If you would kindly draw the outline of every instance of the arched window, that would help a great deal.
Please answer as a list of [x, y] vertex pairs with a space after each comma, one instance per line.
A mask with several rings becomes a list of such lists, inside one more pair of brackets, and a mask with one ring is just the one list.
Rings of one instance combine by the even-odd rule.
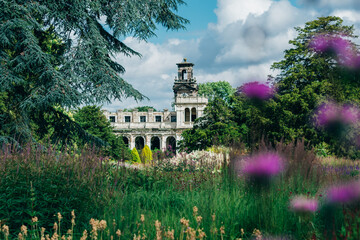
[[196, 110], [195, 106], [194, 108], [191, 109], [191, 121], [194, 122], [197, 117]]
[[186, 80], [187, 78], [187, 71], [186, 70], [182, 70], [182, 80]]
[[176, 152], [176, 141], [175, 137], [171, 136], [167, 138], [166, 141], [166, 149], [173, 152]]
[[124, 136], [123, 135], [122, 139], [124, 143], [128, 148], [129, 146], [129, 141], [128, 137]]
[[144, 138], [140, 136], [139, 136], [135, 138], [135, 146], [138, 151], [140, 151], [144, 148], [145, 144]]
[[186, 108], [185, 111], [185, 122], [190, 122], [190, 112], [189, 108]]
[[156, 136], [155, 136], [151, 138], [151, 150], [160, 149], [160, 138]]

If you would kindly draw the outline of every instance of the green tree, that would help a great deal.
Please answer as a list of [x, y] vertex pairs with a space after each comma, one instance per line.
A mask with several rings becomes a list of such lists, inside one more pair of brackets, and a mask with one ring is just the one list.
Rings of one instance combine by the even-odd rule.
[[136, 148], [134, 147], [131, 152], [131, 158], [132, 156], [131, 160], [132, 158], [132, 163], [141, 163], [141, 160], [138, 152]]
[[315, 36], [330, 36], [344, 38], [345, 35], [355, 53], [359, 53], [357, 47], [351, 40], [355, 38], [353, 26], [344, 26], [342, 19], [330, 16], [328, 17], [321, 17], [313, 21], [307, 22], [303, 28], [299, 27], [295, 28], [298, 33], [297, 37], [289, 42], [293, 47], [285, 51], [284, 59], [272, 65], [272, 69], [281, 70], [280, 74], [275, 78], [278, 86], [278, 93], [275, 99], [277, 106], [276, 115], [278, 126], [275, 127], [278, 136], [287, 139], [303, 137], [310, 142], [313, 146], [325, 142], [330, 143], [333, 150], [340, 154], [347, 154], [351, 145], [349, 141], [345, 139], [333, 139], [328, 135], [315, 129], [311, 120], [312, 114], [322, 99], [329, 98], [341, 103], [359, 103], [360, 97], [360, 87], [358, 83], [359, 72], [358, 69], [350, 69], [339, 62], [339, 58], [331, 51], [319, 52], [314, 51], [311, 47], [310, 42]]
[[226, 103], [229, 103], [231, 95], [232, 96], [233, 96], [236, 90], [231, 86], [229, 82], [223, 81], [220, 81], [216, 82], [211, 82], [201, 83], [197, 86], [199, 87], [198, 94], [206, 96], [209, 100], [210, 101], [212, 101], [216, 98], [220, 98], [226, 101]]
[[[87, 132], [100, 139], [106, 144], [105, 151], [108, 155], [113, 157], [116, 159], [129, 160], [130, 158], [129, 149], [125, 145], [123, 141], [121, 136], [118, 136], [113, 133], [113, 128], [110, 123], [101, 110], [100, 106], [91, 105], [93, 106], [86, 106], [79, 108], [75, 111], [73, 116], [75, 121]], [[80, 138], [78, 141], [83, 144], [87, 142]]]
[[[134, 1], [111, 1], [87, 0], [79, 2], [55, 1], [18, 1], [2, 0], [0, 4], [0, 90], [6, 94], [7, 99], [4, 113], [0, 113], [0, 134], [5, 137], [13, 137], [20, 141], [27, 141], [33, 138], [30, 126], [33, 119], [49, 112], [63, 118], [60, 111], [53, 110], [53, 106], [60, 106], [68, 110], [83, 104], [90, 104], [108, 102], [112, 99], [120, 99], [130, 97], [140, 100], [146, 98], [120, 76], [125, 70], [123, 66], [113, 60], [116, 54], [123, 54], [127, 56], [140, 56], [140, 54], [127, 46], [118, 39], [127, 36], [133, 36], [141, 40], [145, 40], [154, 35], [157, 26], [161, 25], [168, 29], [182, 29], [188, 21], [175, 13], [179, 5], [184, 4], [184, 0]], [[66, 127], [78, 130], [70, 121]], [[104, 19], [103, 23], [99, 19]]]
[[229, 145], [235, 143], [239, 141], [241, 136], [238, 126], [234, 121], [234, 116], [232, 111], [223, 99], [215, 96], [214, 100], [209, 102], [204, 111], [204, 116], [200, 118], [196, 119], [193, 129], [187, 130], [182, 133], [183, 138], [179, 143], [181, 150], [185, 150], [189, 152], [194, 150], [205, 149], [214, 145]]
[[152, 153], [152, 152], [148, 145], [145, 145], [141, 152], [140, 156], [142, 161], [142, 162], [146, 164], [151, 162], [153, 160]]
[[141, 106], [137, 107], [129, 109], [124, 109], [124, 112], [133, 112], [135, 110], [139, 112], [148, 112], [149, 109], [152, 109], [155, 113], [156, 111], [156, 109], [154, 107], [150, 106]]

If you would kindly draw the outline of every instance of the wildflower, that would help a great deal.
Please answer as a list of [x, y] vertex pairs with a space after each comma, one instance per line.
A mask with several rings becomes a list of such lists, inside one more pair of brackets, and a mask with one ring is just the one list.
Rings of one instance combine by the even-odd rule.
[[63, 218], [60, 212], [57, 213], [58, 221], [60, 222]]
[[20, 229], [22, 234], [25, 236], [27, 236], [27, 227], [24, 225], [22, 225]]
[[18, 235], [18, 240], [23, 240], [24, 238], [23, 239], [23, 235], [24, 234], [20, 233]]
[[261, 231], [255, 228], [253, 231], [253, 235], [254, 235], [256, 240], [261, 240], [262, 239], [262, 235]]
[[100, 220], [98, 224], [98, 229], [102, 231], [103, 230], [105, 230], [107, 226], [107, 222], [104, 220]]
[[309, 199], [308, 197], [302, 196], [295, 196], [290, 202], [290, 208], [295, 212], [314, 212], [316, 211], [318, 207], [318, 203], [316, 199]]
[[223, 226], [220, 227], [220, 232], [222, 235], [225, 234], [225, 227]]
[[174, 234], [174, 229], [170, 230], [170, 228], [168, 228], [168, 229], [165, 233], [165, 235], [164, 233], [165, 238], [173, 240], [175, 239]]
[[186, 227], [189, 227], [189, 220], [185, 219], [186, 218], [181, 218], [180, 221], [181, 224]]
[[36, 216], [32, 218], [32, 221], [33, 223], [37, 223], [38, 222], [38, 218]]
[[260, 83], [256, 81], [254, 82], [252, 82], [246, 83], [237, 90], [245, 94], [245, 96], [251, 99], [252, 99], [266, 100], [272, 97], [274, 93], [274, 91], [272, 88], [265, 84]]
[[145, 220], [145, 218], [143, 214], [142, 213], [140, 219], [140, 220], [143, 224]]
[[198, 209], [195, 205], [193, 208], [193, 215], [196, 216], [197, 216], [198, 210]]
[[56, 233], [58, 229], [58, 225], [55, 221], [53, 228]]
[[118, 229], [117, 228], [116, 234], [119, 238], [121, 235], [121, 231]]
[[71, 212], [72, 220], [71, 218], [71, 223], [74, 227], [75, 223], [75, 214], [73, 209]]
[[351, 182], [349, 183], [330, 187], [327, 191], [327, 197], [331, 204], [332, 203], [345, 204], [354, 202], [355, 201], [360, 199], [360, 182]]
[[282, 171], [283, 167], [282, 158], [275, 153], [268, 152], [266, 153], [261, 153], [252, 157], [247, 159], [244, 163], [242, 168], [243, 172], [249, 175], [249, 176], [258, 177], [270, 177], [278, 174]]
[[212, 221], [215, 222], [216, 217], [215, 213], [213, 214], [212, 215]]
[[9, 227], [7, 225], [3, 225], [2, 228], [3, 233], [4, 233], [6, 239], [9, 235]]
[[202, 217], [200, 216], [198, 216], [197, 215], [196, 220], [198, 224], [201, 223], [202, 219]]

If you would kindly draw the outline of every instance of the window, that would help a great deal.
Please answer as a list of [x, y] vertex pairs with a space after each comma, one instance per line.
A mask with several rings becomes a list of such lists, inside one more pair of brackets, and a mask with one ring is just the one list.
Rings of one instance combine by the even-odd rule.
[[176, 122], [176, 116], [174, 115], [175, 116], [171, 116], [171, 122]]
[[190, 112], [189, 108], [186, 108], [185, 111], [185, 122], [190, 122]]
[[161, 116], [155, 116], [155, 122], [161, 122]]
[[146, 116], [140, 116], [140, 122], [146, 122]]
[[196, 108], [192, 108], [191, 111], [191, 121], [194, 122], [197, 116], [196, 112]]
[[109, 118], [110, 122], [116, 122], [116, 120], [115, 116], [110, 116]]
[[125, 122], [131, 122], [131, 117], [129, 116], [125, 116]]

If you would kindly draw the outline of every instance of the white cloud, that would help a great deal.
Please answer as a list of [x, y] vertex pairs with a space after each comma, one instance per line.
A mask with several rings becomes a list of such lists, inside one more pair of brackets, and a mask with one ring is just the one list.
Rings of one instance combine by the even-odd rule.
[[221, 30], [222, 29], [229, 24], [239, 21], [245, 21], [249, 14], [259, 15], [267, 11], [270, 6], [272, 2], [271, 0], [218, 0], [218, 8], [214, 11], [217, 15], [218, 19], [217, 27]]

